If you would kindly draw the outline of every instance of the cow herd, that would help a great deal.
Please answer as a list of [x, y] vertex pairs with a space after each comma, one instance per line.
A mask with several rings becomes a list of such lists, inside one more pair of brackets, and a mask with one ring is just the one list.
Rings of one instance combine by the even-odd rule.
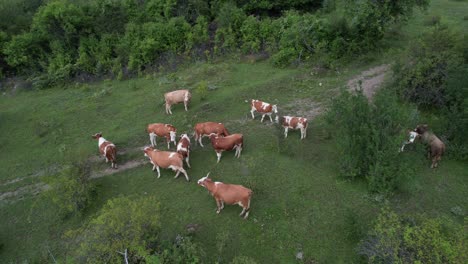
[[[176, 143], [177, 130], [173, 125], [160, 123], [148, 124], [146, 131], [149, 135], [151, 146], [144, 147], [144, 156], [148, 157], [150, 162], [160, 178], [160, 168], [171, 169], [176, 172], [175, 179], [182, 173], [189, 182], [189, 177], [184, 167], [184, 160], [188, 168], [191, 168], [189, 161], [191, 149], [190, 137], [186, 134], [182, 134], [178, 143]], [[240, 134], [230, 134], [223, 123], [209, 122], [195, 124], [193, 136], [196, 143], [203, 147], [202, 138], [208, 136], [212, 146], [217, 156], [217, 162], [219, 163], [223, 152], [235, 150], [235, 157], [240, 158], [244, 143], [244, 136]], [[208, 190], [216, 200], [218, 214], [223, 208], [225, 204], [239, 204], [243, 209], [240, 217], [248, 218], [252, 191], [244, 186], [214, 182], [210, 179], [209, 174], [196, 182]], [[275, 121], [284, 128], [284, 135], [287, 139], [289, 129], [301, 130], [301, 140], [305, 138], [308, 124], [307, 119], [303, 117], [285, 116], [279, 117], [277, 106], [258, 100], [250, 100], [252, 120], [256, 118], [254, 112], [262, 114], [261, 123], [266, 115], [273, 122], [271, 115], [276, 114]], [[428, 125], [422, 125], [409, 132], [410, 138], [403, 145], [399, 151], [404, 151], [405, 145], [413, 143], [416, 138], [420, 137], [430, 145], [429, 155], [432, 159], [432, 167], [436, 167], [445, 149], [445, 144], [433, 134], [428, 132]], [[187, 90], [178, 90], [164, 94], [165, 100], [166, 114], [172, 114], [171, 105], [183, 102], [186, 112], [191, 98], [191, 93]], [[111, 162], [111, 168], [117, 168], [116, 159], [116, 146], [102, 137], [102, 133], [97, 133], [91, 137], [98, 140], [100, 154], [105, 157], [106, 162]], [[165, 138], [169, 150], [171, 141], [176, 147], [176, 152], [157, 150], [157, 137]]]
[[[191, 142], [190, 137], [186, 134], [182, 134], [179, 141], [176, 144], [177, 128], [170, 124], [158, 123], [152, 123], [147, 126], [146, 131], [149, 136], [151, 146], [144, 147], [144, 156], [149, 158], [150, 163], [153, 165], [153, 171], [157, 170], [158, 178], [161, 176], [160, 168], [166, 169], [170, 169], [176, 172], [175, 179], [182, 173], [188, 182], [190, 179], [184, 167], [184, 160], [188, 168], [191, 168], [190, 163]], [[235, 151], [235, 157], [240, 158], [244, 143], [244, 138], [243, 134], [236, 133], [230, 134], [224, 124], [215, 122], [203, 122], [195, 125], [193, 136], [195, 143], [204, 148], [202, 141], [204, 137], [209, 137], [212, 146], [217, 156], [217, 161], [219, 164], [223, 151]], [[214, 182], [209, 178], [209, 174], [196, 182], [208, 190], [216, 200], [217, 208], [216, 212], [219, 213], [224, 208], [224, 204], [237, 204], [243, 208], [240, 216], [246, 219], [249, 214], [252, 191], [244, 186], [219, 182]], [[188, 106], [191, 99], [191, 94], [189, 90], [177, 90], [164, 94], [166, 114], [172, 114], [171, 106], [180, 103], [184, 104], [185, 111], [188, 111]], [[268, 116], [271, 122], [273, 122], [271, 115], [276, 114], [275, 122], [280, 123], [277, 106], [258, 100], [252, 100], [250, 101], [252, 119], [255, 119], [255, 112], [262, 114], [261, 122], [263, 122], [265, 116]], [[111, 162], [111, 168], [117, 168], [116, 159], [116, 146], [102, 137], [102, 133], [97, 133], [91, 137], [99, 140], [98, 144], [99, 148], [100, 154], [105, 157], [106, 162]], [[299, 129], [301, 132], [301, 139], [306, 138], [307, 119], [302, 117], [282, 116], [281, 121], [284, 130], [285, 139], [290, 129]], [[168, 151], [164, 151], [157, 149], [157, 137], [165, 138]], [[176, 151], [170, 151], [171, 143], [176, 147]]]

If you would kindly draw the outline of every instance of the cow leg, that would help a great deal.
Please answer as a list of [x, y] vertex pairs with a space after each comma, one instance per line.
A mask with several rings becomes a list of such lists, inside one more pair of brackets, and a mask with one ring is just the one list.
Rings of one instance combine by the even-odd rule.
[[198, 139], [198, 141], [201, 147], [204, 147], [203, 143], [202, 145], [202, 140], [203, 136], [201, 134]]
[[157, 178], [160, 178], [160, 171], [159, 166], [155, 165], [157, 170], [158, 176]]
[[307, 127], [304, 127], [303, 130], [304, 130], [304, 134], [303, 138], [305, 139], [307, 135]]
[[261, 120], [262, 123], [266, 114], [263, 114]]
[[285, 127], [284, 135], [286, 139], [288, 135], [288, 127]]
[[244, 219], [247, 219], [249, 215], [250, 209], [251, 208], [249, 208], [245, 209], [246, 213], [245, 211]]
[[219, 163], [221, 158], [222, 152], [216, 152], [217, 154], [217, 163]]
[[271, 114], [272, 113], [268, 114], [268, 118], [269, 117], [271, 122], [273, 123], [272, 116], [271, 118]]
[[186, 163], [189, 168], [191, 168], [190, 164], [189, 163], [189, 152], [187, 152], [187, 157], [185, 159]]
[[157, 137], [155, 133], [151, 132], [153, 133], [150, 133], [150, 140], [152, 147], [158, 146], [157, 145], [156, 137]]
[[253, 109], [249, 112], [251, 112], [252, 118], [253, 120], [255, 118], [254, 113], [255, 110]]
[[238, 158], [240, 158], [241, 153], [242, 149], [242, 145], [238, 145], [236, 148], [236, 151], [235, 156]]
[[185, 112], [186, 111], [188, 111], [187, 104], [188, 106], [188, 101], [184, 101]]
[[305, 128], [301, 128], [301, 140], [305, 138]]
[[112, 161], [112, 165], [114, 169], [117, 169], [117, 165], [116, 162]]
[[167, 139], [166, 137], [167, 145], [168, 150], [170, 147], [170, 139]]
[[153, 164], [152, 172], [153, 171], [155, 171], [157, 166]]
[[221, 204], [220, 206], [221, 201], [215, 198], [217, 206], [216, 211], [217, 214], [219, 214], [221, 210]]

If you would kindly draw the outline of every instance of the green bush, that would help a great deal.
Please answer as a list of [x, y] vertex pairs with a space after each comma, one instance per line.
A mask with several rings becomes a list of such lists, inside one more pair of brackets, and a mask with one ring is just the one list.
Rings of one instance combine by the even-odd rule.
[[340, 171], [342, 176], [350, 178], [366, 178], [370, 191], [385, 193], [390, 193], [398, 187], [400, 179], [408, 173], [408, 166], [402, 156], [398, 154], [398, 148], [404, 137], [403, 130], [408, 126], [410, 118], [407, 113], [410, 112], [399, 104], [397, 98], [391, 91], [381, 90], [374, 98], [372, 105], [360, 90], [355, 93], [342, 91], [341, 95], [334, 99], [326, 118], [335, 136], [340, 155]]
[[197, 95], [200, 96], [200, 100], [205, 100], [208, 92], [208, 85], [206, 81], [202, 81], [198, 83], [195, 89]]
[[45, 181], [50, 185], [50, 189], [45, 192], [44, 194], [46, 198], [51, 200], [58, 208], [59, 214], [65, 217], [69, 215], [80, 214], [89, 206], [93, 198], [95, 190], [95, 185], [90, 180], [90, 172], [91, 174], [90, 165], [86, 162], [75, 162], [68, 166], [57, 176]]
[[463, 230], [463, 227], [446, 220], [442, 221], [438, 219], [430, 219], [423, 215], [416, 215], [416, 217], [398, 215], [387, 207], [384, 207], [378, 217], [373, 228], [369, 233], [366, 239], [362, 240], [358, 246], [358, 253], [366, 258], [369, 263], [466, 263], [468, 260], [465, 248], [467, 238]]
[[242, 39], [242, 51], [245, 53], [254, 53], [259, 51], [261, 46], [260, 23], [258, 19], [253, 16], [249, 16], [244, 21], [242, 26], [240, 30], [242, 36], [241, 41]]

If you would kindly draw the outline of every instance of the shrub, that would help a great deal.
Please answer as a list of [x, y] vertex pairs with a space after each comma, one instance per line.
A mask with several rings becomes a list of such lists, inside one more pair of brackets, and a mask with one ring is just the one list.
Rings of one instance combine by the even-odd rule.
[[44, 193], [45, 197], [51, 200], [58, 208], [59, 214], [65, 217], [69, 215], [80, 214], [90, 205], [95, 191], [95, 185], [90, 180], [90, 165], [86, 162], [74, 162], [63, 170], [58, 176], [51, 179], [46, 182], [50, 185], [50, 189]]
[[242, 39], [242, 51], [245, 53], [254, 53], [259, 51], [261, 46], [260, 23], [257, 18], [253, 16], [249, 16], [244, 21], [242, 26], [240, 30], [242, 36], [241, 41]]
[[206, 81], [202, 81], [200, 82], [199, 82], [195, 89], [196, 93], [196, 94], [200, 96], [200, 100], [205, 100], [208, 92], [208, 85]]
[[159, 254], [160, 256], [161, 263], [193, 263], [191, 264], [203, 263], [202, 259], [205, 255], [205, 254], [202, 248], [191, 240], [190, 237], [185, 237], [178, 235], [175, 242], [171, 245], [167, 246], [166, 245], [164, 250]]
[[407, 216], [401, 217], [387, 207], [384, 207], [378, 217], [373, 228], [369, 233], [366, 239], [362, 240], [358, 246], [358, 253], [366, 258], [369, 263], [464, 263], [468, 260], [464, 247], [467, 241], [463, 231], [463, 227], [448, 221], [442, 221], [438, 219], [430, 219], [423, 215], [416, 215], [416, 217]]

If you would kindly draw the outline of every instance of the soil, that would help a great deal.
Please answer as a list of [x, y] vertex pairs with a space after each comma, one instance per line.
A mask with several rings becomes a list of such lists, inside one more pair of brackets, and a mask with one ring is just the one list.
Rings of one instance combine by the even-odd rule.
[[354, 91], [359, 89], [359, 84], [361, 81], [361, 88], [365, 96], [371, 101], [375, 93], [381, 86], [391, 65], [385, 64], [370, 69], [362, 72], [362, 73], [347, 82], [349, 89]]

